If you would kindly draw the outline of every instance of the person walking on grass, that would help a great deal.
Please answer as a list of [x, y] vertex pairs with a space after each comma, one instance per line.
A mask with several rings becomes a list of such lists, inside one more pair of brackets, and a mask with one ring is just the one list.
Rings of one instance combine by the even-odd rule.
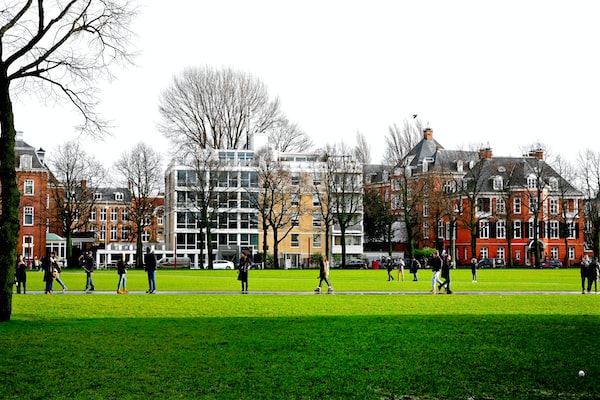
[[327, 257], [321, 257], [319, 264], [320, 269], [318, 278], [320, 279], [318, 287], [315, 290], [316, 293], [320, 293], [323, 282], [327, 284], [328, 289], [328, 293], [332, 293], [333, 289], [330, 283], [329, 279], [330, 265]]
[[17, 259], [15, 275], [15, 278], [17, 294], [21, 294], [21, 287], [22, 289], [22, 293], [26, 295], [26, 273], [27, 267], [24, 261], [23, 255], [20, 254]]
[[148, 283], [149, 287], [146, 293], [151, 294], [156, 294], [156, 281], [155, 276], [157, 264], [156, 255], [152, 252], [150, 247], [146, 247], [146, 253], [144, 256], [144, 268], [147, 273], [148, 279]]
[[477, 282], [477, 259], [474, 257], [472, 257], [470, 261], [471, 270], [472, 276], [472, 282], [475, 283]]
[[241, 293], [248, 293], [248, 272], [250, 268], [251, 263], [245, 251], [242, 251], [238, 268], [238, 275], [237, 279], [241, 282]]
[[431, 261], [432, 271], [432, 280], [431, 293], [436, 294], [436, 283], [440, 288], [443, 283], [439, 278], [442, 265], [442, 260], [440, 256], [438, 251], [435, 251], [433, 257]]
[[412, 275], [413, 273], [413, 281], [418, 281], [418, 271], [421, 267], [421, 266], [418, 260], [413, 256], [411, 258], [410, 264], [410, 268], [409, 270]]
[[438, 290], [445, 288], [447, 294], [451, 294], [452, 292], [450, 288], [450, 274], [451, 262], [451, 258], [449, 255], [445, 254], [442, 259], [441, 276], [444, 280], [444, 281], [439, 287], [438, 285]]
[[43, 280], [45, 283], [45, 294], [53, 294], [53, 280], [54, 282], [53, 269], [52, 264], [50, 258], [49, 253], [41, 259], [43, 271]]
[[119, 279], [117, 289], [117, 294], [129, 293], [126, 287], [126, 272], [127, 274], [126, 266], [122, 258], [117, 261], [117, 272], [119, 276]]
[[398, 263], [398, 281], [402, 280], [403, 282], [404, 280], [404, 273], [405, 263], [403, 259], [401, 258], [399, 258]]
[[52, 264], [56, 282], [60, 285], [61, 285], [63, 293], [66, 292], [67, 288], [63, 281], [62, 281], [60, 277], [60, 273], [62, 272], [62, 269], [58, 263], [56, 259], [56, 254], [55, 252], [51, 252], [51, 262]]
[[95, 262], [91, 251], [88, 251], [82, 258], [80, 257], [82, 267], [86, 273], [86, 283], [85, 292], [95, 291], [95, 288], [92, 277]]
[[595, 293], [598, 294], [597, 282], [600, 272], [600, 267], [596, 258], [597, 257], [593, 257], [589, 264], [588, 269], [588, 277], [587, 292], [590, 293], [593, 284]]
[[393, 267], [393, 261], [391, 257], [388, 257], [385, 262], [386, 262], [386, 266], [388, 277], [388, 281], [393, 281], [394, 279], [392, 275]]
[[582, 294], [585, 294], [586, 285], [585, 284], [589, 276], [589, 271], [590, 261], [589, 257], [586, 254], [582, 259], [582, 260], [580, 268], [581, 286]]

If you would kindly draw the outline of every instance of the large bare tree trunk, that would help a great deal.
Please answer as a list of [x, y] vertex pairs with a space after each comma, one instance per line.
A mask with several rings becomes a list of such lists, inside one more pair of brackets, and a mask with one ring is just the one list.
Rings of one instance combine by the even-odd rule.
[[9, 93], [9, 84], [5, 69], [0, 74], [0, 126], [1, 130], [0, 147], [0, 153], [4, 155], [0, 164], [1, 207], [0, 222], [0, 321], [9, 321], [12, 313], [12, 297], [14, 276], [16, 261], [16, 251], [18, 242], [19, 226], [19, 218], [18, 214], [20, 197], [17, 185], [15, 166], [15, 133], [12, 104]]

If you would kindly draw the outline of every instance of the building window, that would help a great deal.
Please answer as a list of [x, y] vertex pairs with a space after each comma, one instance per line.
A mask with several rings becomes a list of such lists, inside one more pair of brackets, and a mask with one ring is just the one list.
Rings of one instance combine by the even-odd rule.
[[488, 249], [487, 247], [482, 247], [480, 250], [480, 257], [481, 259], [490, 257], [489, 256]]
[[497, 176], [493, 178], [493, 189], [497, 191], [499, 191], [503, 189], [503, 181], [502, 177]]
[[106, 225], [101, 225], [99, 235], [99, 240], [102, 241], [106, 241]]
[[158, 213], [157, 216], [157, 225], [162, 226], [164, 225], [164, 215], [162, 213]]
[[558, 214], [558, 199], [553, 199], [555, 198], [549, 200], [550, 204], [549, 209], [550, 214], [554, 214], [554, 215]]
[[491, 212], [491, 203], [489, 198], [482, 197], [477, 199], [477, 208], [479, 212], [482, 212], [487, 213]]
[[518, 197], [517, 197], [513, 199], [513, 213], [515, 214], [519, 214], [522, 212], [521, 207], [521, 199]]
[[499, 214], [505, 214], [506, 212], [506, 204], [504, 198], [498, 198], [496, 202], [496, 213]]
[[250, 214], [246, 213], [240, 213], [240, 229], [249, 229], [249, 226]]
[[498, 247], [497, 250], [497, 255], [496, 257], [503, 260], [505, 259], [505, 251], [503, 247]]
[[34, 181], [32, 180], [26, 180], [24, 181], [24, 185], [23, 194], [26, 196], [33, 196], [34, 194]]
[[428, 239], [429, 237], [429, 224], [427, 220], [426, 219], [423, 223], [423, 237], [424, 239]]
[[479, 221], [479, 237], [482, 239], [488, 239], [489, 237], [489, 222], [484, 220], [485, 221]]
[[515, 259], [516, 261], [520, 261], [521, 259], [521, 252], [520, 250], [516, 250], [515, 253]]
[[521, 239], [522, 237], [522, 228], [521, 221], [519, 220], [515, 220], [513, 223], [513, 238], [517, 239]]
[[96, 201], [102, 200], [102, 193], [99, 193], [97, 192], [93, 194], [93, 199]]
[[537, 188], [537, 181], [535, 176], [531, 175], [527, 178], [527, 188], [531, 190], [533, 190]]
[[90, 220], [91, 222], [95, 222], [96, 220], [96, 210], [95, 208], [90, 211]]
[[454, 193], [456, 190], [456, 185], [455, 181], [453, 181], [447, 180], [449, 181], [445, 181], [443, 185], [443, 189], [444, 193]]
[[116, 222], [118, 221], [118, 210], [113, 208], [111, 211], [110, 215], [111, 221]]
[[321, 174], [319, 173], [315, 173], [313, 176], [313, 185], [316, 186], [320, 186], [321, 184]]
[[127, 221], [128, 215], [128, 213], [126, 209], [122, 209], [121, 212], [121, 221]]
[[23, 225], [26, 226], [33, 226], [34, 222], [34, 208], [32, 207], [24, 207], [23, 210], [23, 214], [24, 216], [23, 221]]
[[312, 242], [312, 246], [316, 248], [320, 248], [322, 245], [322, 238], [321, 234], [313, 234]]
[[313, 199], [312, 201], [313, 207], [319, 207], [320, 205], [320, 200], [319, 195], [315, 194], [312, 195]]
[[530, 196], [529, 199], [529, 213], [533, 213], [537, 211], [538, 211], [538, 201], [536, 197], [532, 196]]
[[294, 206], [299, 206], [299, 195], [295, 193], [293, 194], [291, 194], [291, 205]]
[[110, 237], [110, 241], [112, 241], [113, 242], [118, 240], [118, 230], [116, 226], [111, 226]]
[[115, 199], [115, 201], [123, 201], [124, 199], [124, 194], [120, 192], [116, 192], [114, 195]]
[[105, 208], [101, 208], [100, 211], [100, 221], [106, 221], [107, 219], [107, 209]]
[[300, 245], [300, 235], [298, 234], [292, 234], [291, 237], [291, 247], [296, 248], [298, 248]]
[[121, 240], [123, 241], [127, 241], [129, 237], [129, 233], [128, 229], [125, 228], [121, 230]]
[[443, 239], [444, 237], [445, 225], [443, 220], [438, 220], [437, 227], [437, 233], [438, 239]]
[[429, 215], [429, 205], [427, 199], [423, 200], [423, 215], [424, 217], [428, 217]]
[[316, 213], [314, 214], [313, 215], [313, 219], [312, 226], [315, 228], [321, 228], [322, 225], [322, 221], [321, 214]]
[[569, 260], [574, 260], [575, 258], [575, 248], [573, 247], [569, 247], [568, 250], [568, 254]]
[[550, 249], [551, 259], [556, 260], [558, 259], [559, 255], [558, 249], [557, 247], [553, 247]]
[[147, 230], [143, 230], [142, 233], [142, 242], [148, 242], [150, 239], [150, 232]]
[[295, 173], [291, 176], [291, 184], [296, 186], [299, 185], [300, 177], [299, 179], [299, 174]]
[[297, 215], [293, 215], [291, 219], [291, 226], [294, 227], [298, 227], [300, 225], [299, 216]]
[[235, 213], [229, 213], [228, 218], [228, 228], [231, 229], [237, 229], [238, 227], [237, 214]]
[[554, 220], [552, 221], [550, 221], [550, 238], [553, 239], [558, 239], [559, 237], [559, 222]]
[[506, 224], [504, 220], [500, 220], [496, 221], [496, 238], [501, 239], [505, 239], [506, 237]]

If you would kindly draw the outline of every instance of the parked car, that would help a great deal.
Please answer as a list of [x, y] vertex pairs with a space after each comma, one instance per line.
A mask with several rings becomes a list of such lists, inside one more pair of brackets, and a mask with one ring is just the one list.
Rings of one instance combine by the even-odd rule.
[[[235, 267], [234, 263], [228, 260], [222, 260], [218, 259], [220, 260], [213, 260], [213, 269], [235, 269]], [[208, 269], [208, 263], [204, 263], [204, 269]]]
[[190, 268], [191, 263], [191, 259], [188, 257], [162, 257], [157, 263], [158, 268]]
[[487, 268], [504, 267], [505, 263], [503, 259], [501, 258], [483, 258], [477, 263], [477, 267], [480, 268]]
[[336, 264], [335, 268], [348, 269], [364, 269], [368, 268], [366, 262], [360, 259], [349, 259], [351, 260], [346, 260], [346, 265]]
[[558, 260], [546, 260], [541, 263], [541, 268], [561, 268], [562, 266], [562, 262]]

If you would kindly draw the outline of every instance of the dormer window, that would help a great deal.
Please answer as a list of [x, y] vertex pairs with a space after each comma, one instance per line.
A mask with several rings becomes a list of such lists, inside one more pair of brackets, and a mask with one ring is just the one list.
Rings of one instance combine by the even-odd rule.
[[537, 187], [537, 181], [535, 176], [533, 175], [531, 175], [527, 177], [527, 188], [530, 189], [536, 189]]
[[121, 192], [118, 192], [114, 193], [115, 202], [116, 201], [123, 201], [124, 199], [124, 194]]
[[550, 177], [548, 181], [549, 187], [550, 185], [551, 190], [558, 190], [558, 179], [554, 177]]
[[93, 199], [97, 201], [102, 200], [102, 193], [96, 192], [95, 194], [94, 192]]
[[21, 155], [20, 160], [20, 168], [23, 169], [31, 169], [32, 167], [32, 159], [33, 159], [32, 155], [26, 154], [25, 155]]
[[494, 176], [496, 177], [493, 177], [493, 189], [497, 191], [499, 191], [503, 189], [503, 181], [502, 177], [498, 176]]

